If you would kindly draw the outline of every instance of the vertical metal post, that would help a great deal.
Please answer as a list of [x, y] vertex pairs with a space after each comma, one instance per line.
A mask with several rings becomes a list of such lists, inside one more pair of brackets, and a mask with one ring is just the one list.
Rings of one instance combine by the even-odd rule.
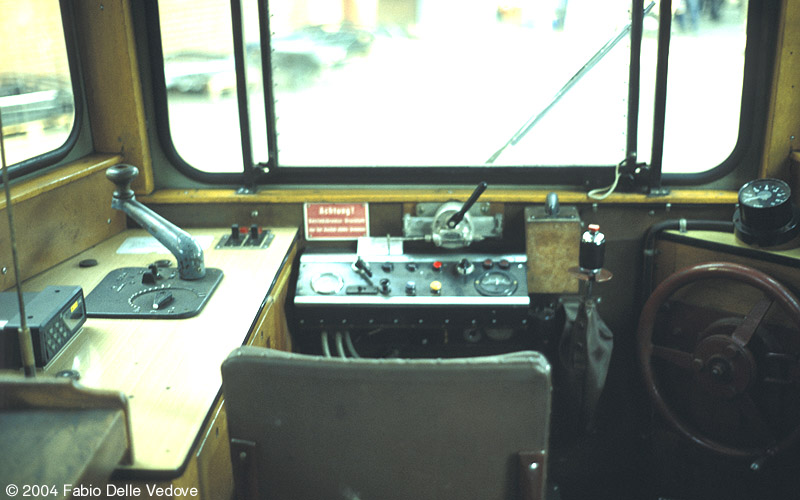
[[35, 360], [30, 330], [27, 324], [27, 319], [21, 286], [21, 274], [17, 249], [17, 242], [14, 223], [12, 202], [9, 183], [8, 167], [6, 162], [4, 136], [2, 130], [2, 115], [0, 111], [0, 164], [6, 199], [6, 207], [9, 225], [9, 238], [11, 247], [20, 317], [20, 327], [18, 331], [18, 338], [25, 377], [35, 378]]
[[653, 137], [650, 174], [648, 183], [649, 193], [655, 195], [661, 194], [662, 190], [661, 184], [664, 140], [669, 58], [669, 48], [671, 32], [672, 0], [660, 0], [658, 44], [655, 91]]
[[641, 45], [643, 32], [644, 0], [632, 0], [631, 15], [631, 54], [629, 68], [628, 116], [627, 127], [626, 164], [633, 168], [637, 164], [638, 148], [638, 128], [640, 92]]
[[277, 123], [275, 111], [275, 104], [274, 85], [272, 77], [272, 67], [271, 32], [269, 18], [268, 0], [258, 0], [258, 7], [262, 72], [263, 91], [265, 110], [265, 115], [267, 122], [267, 139], [269, 160], [274, 167], [277, 167], [278, 163], [277, 130], [276, 132]]
[[231, 7], [234, 57], [237, 86], [237, 98], [242, 151], [244, 184], [240, 191], [247, 193], [255, 191], [255, 171], [253, 161], [252, 139], [250, 125], [248, 98], [247, 92], [246, 59], [243, 24], [243, 14], [241, 0], [230, 0]]

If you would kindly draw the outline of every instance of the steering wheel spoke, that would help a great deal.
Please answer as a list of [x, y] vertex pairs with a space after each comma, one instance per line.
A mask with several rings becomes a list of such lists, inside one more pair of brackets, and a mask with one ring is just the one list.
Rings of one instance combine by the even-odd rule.
[[739, 345], [743, 347], [750, 341], [756, 330], [763, 320], [766, 314], [775, 301], [766, 295], [748, 312], [743, 321], [735, 330], [731, 335], [734, 341]]

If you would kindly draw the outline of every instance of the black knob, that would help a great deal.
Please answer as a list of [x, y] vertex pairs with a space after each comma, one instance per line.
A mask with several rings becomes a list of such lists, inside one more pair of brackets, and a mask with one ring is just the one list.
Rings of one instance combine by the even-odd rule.
[[134, 197], [134, 193], [130, 186], [131, 182], [138, 176], [139, 171], [137, 167], [126, 164], [119, 164], [106, 169], [106, 175], [109, 180], [116, 185], [117, 189], [113, 192], [113, 197], [119, 199], [130, 199]]
[[240, 236], [240, 229], [238, 224], [232, 224], [231, 227], [231, 231], [230, 240], [234, 241], [238, 241], [238, 240]]
[[252, 224], [250, 227], [250, 235], [251, 239], [258, 239], [260, 231], [259, 230], [259, 226], [256, 224]]
[[387, 295], [389, 294], [391, 290], [390, 285], [390, 280], [386, 278], [384, 278], [380, 280], [379, 285], [379, 289], [381, 294]]
[[474, 271], [474, 266], [468, 259], [464, 258], [456, 265], [457, 272], [462, 275], [468, 275]]

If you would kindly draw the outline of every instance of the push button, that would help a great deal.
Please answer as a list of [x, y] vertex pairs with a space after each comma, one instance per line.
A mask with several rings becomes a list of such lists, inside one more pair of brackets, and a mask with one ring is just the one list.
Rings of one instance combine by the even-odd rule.
[[430, 290], [431, 294], [438, 295], [442, 294], [441, 293], [442, 288], [442, 284], [440, 281], [436, 280], [430, 283]]

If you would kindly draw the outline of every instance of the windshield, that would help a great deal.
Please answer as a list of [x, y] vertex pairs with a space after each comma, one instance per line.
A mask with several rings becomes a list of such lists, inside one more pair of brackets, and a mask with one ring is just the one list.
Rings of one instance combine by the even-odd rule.
[[[631, 21], [630, 0], [558, 0], [503, 2], [485, 0], [467, 3], [451, 0], [346, 1], [298, 0], [269, 3], [272, 90], [275, 122], [265, 113], [256, 0], [244, 0], [243, 5], [249, 99], [254, 162], [265, 162], [271, 153], [280, 168], [329, 167], [449, 167], [612, 166], [625, 159], [631, 38], [625, 34]], [[705, 1], [703, 10], [689, 0], [675, 3], [669, 77], [664, 172], [697, 172], [711, 169], [727, 158], [737, 141], [744, 57], [746, 13], [740, 1]], [[229, 14], [208, 16], [188, 24], [186, 17], [210, 9], [176, 9], [179, 0], [160, 1], [170, 110], [169, 122], [176, 150], [195, 168], [207, 172], [241, 172], [241, 135], [235, 120], [236, 106]], [[647, 162], [651, 146], [658, 20], [656, 7], [644, 18], [638, 156]], [[200, 71], [184, 51], [190, 47], [196, 52], [198, 40], [206, 45]], [[536, 124], [513, 145], [494, 155], [535, 116]], [[268, 152], [266, 135], [273, 126], [277, 137], [276, 151]], [[216, 11], [226, 10], [225, 2], [203, 0], [192, 5], [217, 4]], [[209, 132], [224, 147], [208, 151]], [[181, 82], [174, 76], [188, 72], [203, 77]], [[619, 41], [594, 62], [593, 56], [615, 39]], [[572, 79], [592, 61], [576, 82]], [[225, 40], [208, 34], [225, 33]]]

